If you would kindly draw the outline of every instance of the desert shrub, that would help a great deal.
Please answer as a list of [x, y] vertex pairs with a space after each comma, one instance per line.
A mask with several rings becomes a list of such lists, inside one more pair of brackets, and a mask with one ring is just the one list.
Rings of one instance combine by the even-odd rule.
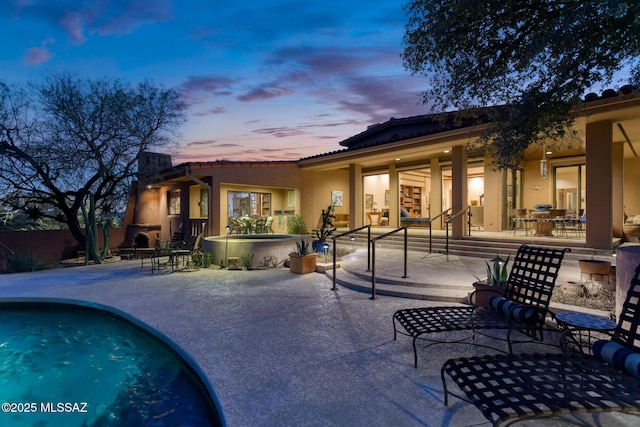
[[295, 234], [302, 235], [307, 234], [307, 226], [305, 221], [303, 217], [298, 214], [294, 214], [296, 215], [289, 216], [287, 220], [287, 234]]
[[4, 261], [4, 272], [8, 273], [29, 272], [37, 271], [52, 268], [52, 265], [46, 261], [33, 256], [30, 252], [14, 252], [6, 255]]
[[203, 253], [205, 254], [196, 254], [192, 255], [192, 260], [195, 265], [198, 265], [207, 268], [211, 266], [213, 262], [213, 254], [208, 252]]
[[246, 254], [241, 254], [239, 257], [239, 262], [241, 267], [248, 270], [253, 268], [254, 255], [252, 252], [251, 254], [245, 253]]

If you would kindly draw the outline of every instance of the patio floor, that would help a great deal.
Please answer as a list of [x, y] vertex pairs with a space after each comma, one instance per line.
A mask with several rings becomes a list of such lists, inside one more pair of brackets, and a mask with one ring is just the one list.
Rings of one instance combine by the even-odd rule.
[[[0, 276], [0, 297], [57, 297], [87, 300], [115, 307], [136, 317], [167, 335], [193, 356], [207, 375], [217, 394], [229, 426], [448, 426], [489, 425], [473, 406], [454, 398], [449, 407], [443, 405], [440, 367], [447, 358], [460, 355], [486, 354], [488, 350], [458, 345], [439, 345], [420, 352], [419, 367], [415, 370], [410, 338], [402, 337], [393, 342], [392, 313], [403, 307], [437, 305], [432, 302], [380, 296], [374, 301], [366, 294], [343, 289], [331, 291], [331, 280], [322, 274], [295, 275], [285, 269], [242, 271], [213, 270], [152, 274], [150, 268], [140, 268], [139, 260], [118, 263]], [[599, 415], [600, 424], [610, 426], [627, 426], [630, 421], [618, 415]]]

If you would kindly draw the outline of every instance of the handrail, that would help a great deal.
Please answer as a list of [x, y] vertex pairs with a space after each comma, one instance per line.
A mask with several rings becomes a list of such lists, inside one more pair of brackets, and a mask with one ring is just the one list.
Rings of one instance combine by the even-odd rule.
[[469, 210], [470, 206], [467, 206], [467, 207], [452, 215], [450, 215], [446, 221], [446, 235], [445, 252], [448, 256], [449, 252], [449, 225], [453, 219], [466, 212]]
[[439, 214], [432, 218], [429, 219], [432, 221], [440, 217], [441, 217], [446, 214], [453, 209], [451, 208], [449, 208], [443, 211]]
[[375, 300], [376, 295], [375, 266], [375, 242], [398, 232], [404, 229], [404, 273], [403, 278], [407, 278], [407, 227], [401, 227], [386, 233], [378, 236], [370, 240], [371, 246], [371, 267], [372, 295], [371, 299]]
[[443, 216], [449, 212], [453, 208], [449, 208], [432, 218], [430, 218], [429, 225], [429, 253], [432, 253], [432, 228], [431, 224], [434, 220]]
[[368, 262], [367, 271], [370, 271], [371, 263], [371, 224], [347, 231], [332, 237], [333, 249], [333, 254], [332, 258], [333, 264], [333, 280], [332, 278], [333, 283], [332, 290], [337, 290], [336, 283], [336, 239], [355, 233], [366, 228], [368, 229], [367, 238], [367, 254]]

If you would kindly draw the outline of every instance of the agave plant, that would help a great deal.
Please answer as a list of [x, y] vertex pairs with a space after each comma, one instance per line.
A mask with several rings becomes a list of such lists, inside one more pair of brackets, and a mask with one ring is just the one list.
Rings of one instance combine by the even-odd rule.
[[300, 239], [302, 240], [296, 241], [296, 248], [293, 253], [297, 255], [309, 255], [313, 253], [312, 245], [310, 241], [305, 239]]
[[487, 277], [487, 284], [499, 286], [503, 286], [506, 284], [508, 277], [508, 264], [510, 259], [509, 255], [505, 261], [497, 255], [492, 261], [492, 265], [486, 260]]

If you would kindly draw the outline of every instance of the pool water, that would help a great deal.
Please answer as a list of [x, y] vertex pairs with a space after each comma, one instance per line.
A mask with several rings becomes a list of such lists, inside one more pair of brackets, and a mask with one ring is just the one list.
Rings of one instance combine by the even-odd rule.
[[6, 304], [0, 303], [0, 384], [0, 426], [201, 426], [224, 425], [224, 420], [210, 386], [190, 360], [155, 331], [146, 330], [140, 322], [133, 322], [117, 313], [91, 307], [62, 304]]

